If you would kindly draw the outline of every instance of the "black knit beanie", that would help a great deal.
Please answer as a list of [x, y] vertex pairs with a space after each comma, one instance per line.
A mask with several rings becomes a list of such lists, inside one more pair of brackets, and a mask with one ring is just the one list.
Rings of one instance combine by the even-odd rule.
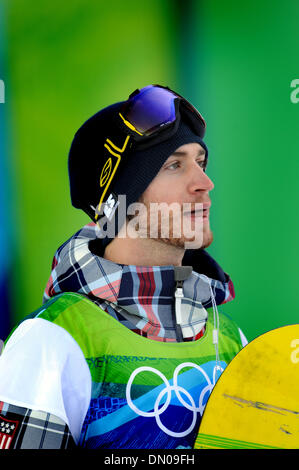
[[[117, 103], [98, 112], [84, 123], [76, 133], [71, 146], [68, 163], [71, 197], [72, 205], [85, 211], [93, 221], [97, 221], [96, 209], [99, 203], [101, 194], [100, 179], [103, 169], [107, 161], [107, 156], [104, 152], [104, 146], [108, 139], [120, 149], [124, 143], [124, 137], [115, 123], [115, 119], [118, 113], [122, 103]], [[202, 139], [193, 132], [191, 124], [181, 119], [176, 132], [168, 139], [158, 143], [153, 142], [151, 147], [143, 149], [134, 146], [125, 153], [115, 175], [106, 193], [105, 200], [111, 193], [115, 197], [126, 194], [126, 208], [131, 204], [136, 202], [157, 174], [169, 156], [180, 146], [189, 143], [197, 142], [203, 147], [208, 155], [208, 150]], [[115, 236], [121, 227], [115, 224]], [[104, 245], [108, 244], [111, 238], [105, 238]], [[117, 218], [115, 216], [114, 225]]]

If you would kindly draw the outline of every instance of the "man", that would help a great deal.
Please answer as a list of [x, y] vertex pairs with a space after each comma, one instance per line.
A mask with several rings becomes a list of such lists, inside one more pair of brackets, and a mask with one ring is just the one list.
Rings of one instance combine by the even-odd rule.
[[229, 277], [204, 249], [212, 243], [213, 237], [209, 221], [211, 181], [206, 172], [208, 151], [204, 142], [205, 122], [201, 115], [183, 98], [165, 87], [151, 85], [133, 93], [127, 101], [109, 106], [89, 119], [75, 135], [69, 155], [69, 170], [72, 204], [86, 212], [93, 221], [81, 229], [58, 249], [54, 257], [51, 275], [44, 294], [43, 306], [27, 317], [14, 331], [7, 342], [0, 360], [0, 447], [15, 448], [67, 448], [73, 446], [110, 449], [121, 448], [192, 448], [206, 402], [221, 372], [247, 341], [232, 319], [218, 313], [217, 306], [234, 298], [233, 286]]

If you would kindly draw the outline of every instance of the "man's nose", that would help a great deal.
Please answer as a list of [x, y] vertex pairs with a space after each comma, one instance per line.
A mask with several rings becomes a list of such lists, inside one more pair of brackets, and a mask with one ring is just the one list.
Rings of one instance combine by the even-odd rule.
[[191, 176], [189, 186], [188, 188], [190, 192], [195, 193], [193, 192], [204, 191], [209, 191], [213, 190], [214, 186], [214, 184], [207, 174], [206, 174], [202, 168], [197, 165], [196, 169], [193, 167], [191, 171]]

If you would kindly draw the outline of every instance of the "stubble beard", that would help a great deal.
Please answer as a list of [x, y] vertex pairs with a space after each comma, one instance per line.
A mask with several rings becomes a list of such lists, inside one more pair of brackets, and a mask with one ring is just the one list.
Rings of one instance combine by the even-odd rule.
[[[184, 230], [181, 230], [184, 224], [184, 217], [181, 210], [179, 217], [174, 217], [173, 212], [159, 213], [153, 227], [151, 215], [151, 203], [145, 201], [141, 198], [139, 201], [144, 205], [144, 213], [139, 215], [138, 221], [136, 224], [136, 230], [139, 234], [139, 238], [149, 238], [163, 244], [185, 250], [188, 249], [193, 249], [206, 248], [211, 245], [214, 239], [212, 229], [211, 231], [209, 221], [205, 222], [201, 221], [199, 230], [195, 231], [195, 222], [190, 224], [190, 233], [185, 234]], [[128, 220], [131, 220], [135, 217], [128, 215]], [[167, 232], [165, 237], [165, 227]], [[177, 236], [178, 232], [180, 236]]]
[[[171, 229], [169, 237], [165, 237], [161, 236], [157, 238], [157, 240], [168, 245], [186, 250], [187, 249], [197, 249], [202, 248], [202, 249], [206, 248], [212, 244], [214, 238], [213, 233], [208, 223], [208, 226], [203, 228], [203, 231], [200, 237], [197, 237], [196, 234], [190, 237], [183, 235], [180, 237], [174, 237]], [[171, 225], [171, 220], [170, 223]]]

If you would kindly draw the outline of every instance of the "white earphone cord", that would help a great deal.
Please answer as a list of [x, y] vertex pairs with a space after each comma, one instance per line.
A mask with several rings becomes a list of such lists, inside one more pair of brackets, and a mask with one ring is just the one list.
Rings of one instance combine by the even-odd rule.
[[217, 371], [221, 370], [220, 366], [219, 351], [218, 343], [219, 341], [219, 330], [220, 324], [219, 319], [219, 315], [216, 302], [215, 300], [215, 296], [213, 291], [212, 284], [211, 280], [209, 280], [209, 284], [211, 296], [212, 305], [213, 309], [213, 318], [214, 322], [213, 337], [213, 343], [215, 348], [216, 362], [216, 380], [217, 378]]

